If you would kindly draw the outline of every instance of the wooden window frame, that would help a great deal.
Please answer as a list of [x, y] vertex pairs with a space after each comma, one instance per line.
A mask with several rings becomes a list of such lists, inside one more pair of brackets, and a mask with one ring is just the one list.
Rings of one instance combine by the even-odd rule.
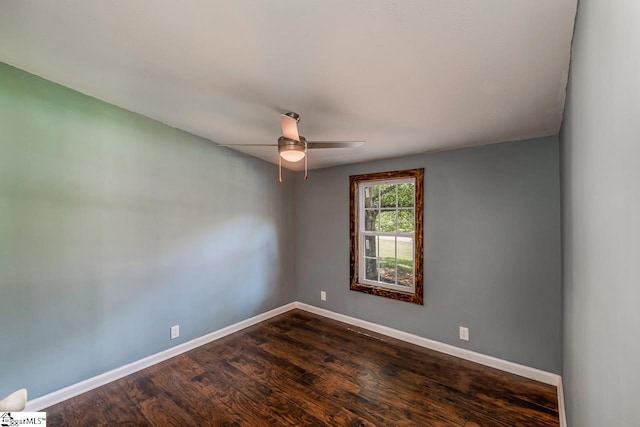
[[[424, 168], [416, 169], [355, 175], [350, 177], [350, 289], [356, 291], [402, 301], [423, 305], [423, 227], [424, 205], [423, 206]], [[414, 246], [414, 286], [411, 292], [392, 289], [388, 287], [362, 283], [360, 276], [362, 258], [359, 247], [360, 233], [360, 216], [361, 206], [359, 189], [361, 184], [376, 181], [384, 181], [413, 178], [415, 183]]]

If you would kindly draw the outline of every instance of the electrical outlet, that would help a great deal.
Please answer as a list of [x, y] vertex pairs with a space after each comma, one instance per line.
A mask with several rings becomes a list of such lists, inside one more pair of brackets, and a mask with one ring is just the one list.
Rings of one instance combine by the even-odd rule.
[[469, 329], [466, 327], [459, 326], [459, 338], [462, 340], [469, 341]]
[[170, 337], [172, 340], [178, 338], [179, 336], [179, 325], [175, 325], [170, 328]]
[[325, 291], [321, 291], [321, 299], [322, 301], [326, 301], [327, 296]]

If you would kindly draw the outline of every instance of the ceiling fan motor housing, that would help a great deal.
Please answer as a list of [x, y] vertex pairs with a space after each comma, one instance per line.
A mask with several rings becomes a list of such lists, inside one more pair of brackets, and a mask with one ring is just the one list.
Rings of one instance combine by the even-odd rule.
[[300, 136], [300, 141], [295, 140], [281, 136], [278, 140], [278, 152], [281, 153], [284, 151], [299, 151], [303, 153], [307, 153], [307, 142], [305, 137]]

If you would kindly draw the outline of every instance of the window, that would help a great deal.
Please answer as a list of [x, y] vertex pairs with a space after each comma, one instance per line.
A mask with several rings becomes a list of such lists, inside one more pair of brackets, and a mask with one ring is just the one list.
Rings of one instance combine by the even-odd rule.
[[351, 256], [351, 282], [350, 289], [366, 293], [419, 304], [423, 304], [423, 285], [422, 281], [423, 241], [422, 223], [423, 215], [423, 187], [424, 169], [409, 170], [350, 176]]

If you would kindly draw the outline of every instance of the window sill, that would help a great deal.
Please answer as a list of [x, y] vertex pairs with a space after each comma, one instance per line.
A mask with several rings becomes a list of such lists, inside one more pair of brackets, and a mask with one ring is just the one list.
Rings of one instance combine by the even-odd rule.
[[384, 297], [391, 299], [423, 305], [422, 291], [418, 294], [415, 290], [410, 290], [406, 292], [391, 289], [384, 287], [379, 287], [357, 283], [350, 283], [350, 290], [356, 291], [373, 295]]

